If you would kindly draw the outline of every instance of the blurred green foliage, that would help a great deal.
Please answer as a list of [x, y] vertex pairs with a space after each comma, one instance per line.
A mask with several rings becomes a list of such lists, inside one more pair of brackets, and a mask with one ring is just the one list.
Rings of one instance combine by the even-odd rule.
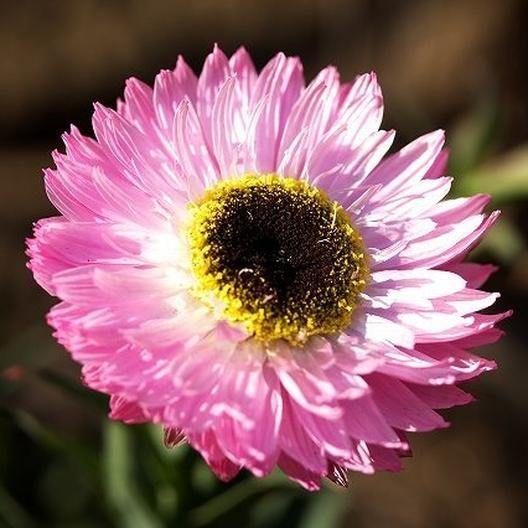
[[472, 111], [460, 121], [449, 136], [450, 158], [449, 164], [450, 174], [455, 176], [451, 193], [452, 197], [472, 195], [482, 193], [492, 196], [491, 208], [504, 208], [501, 220], [487, 235], [480, 246], [473, 253], [473, 258], [484, 252], [489, 252], [495, 260], [504, 264], [510, 264], [520, 255], [526, 251], [525, 242], [515, 219], [516, 206], [528, 197], [528, 144], [523, 144], [505, 152], [497, 153], [501, 131], [500, 112], [496, 101], [489, 96], [477, 102]]

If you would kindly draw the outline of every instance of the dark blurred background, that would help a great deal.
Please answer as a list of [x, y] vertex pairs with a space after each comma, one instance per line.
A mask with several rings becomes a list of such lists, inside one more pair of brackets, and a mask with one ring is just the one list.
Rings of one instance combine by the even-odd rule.
[[[0, 0], [0, 527], [123, 528], [161, 528], [167, 526], [249, 526], [391, 528], [423, 527], [460, 528], [528, 527], [528, 419], [526, 310], [528, 297], [528, 68], [526, 63], [528, 3], [522, 0], [277, 0], [113, 1], [95, 0]], [[399, 130], [398, 146], [434, 128], [446, 128], [451, 152], [450, 173], [456, 177], [454, 196], [489, 191], [504, 217], [473, 258], [502, 266], [487, 288], [503, 292], [499, 308], [514, 307], [515, 317], [505, 322], [506, 338], [483, 352], [498, 361], [501, 369], [469, 385], [479, 402], [445, 414], [455, 423], [451, 429], [412, 438], [415, 457], [406, 461], [403, 474], [353, 475], [348, 491], [331, 486], [312, 496], [275, 475], [261, 481], [243, 475], [229, 485], [218, 483], [195, 455], [185, 448], [169, 451], [163, 448], [159, 431], [151, 427], [125, 427], [105, 419], [106, 399], [81, 388], [77, 368], [51, 337], [43, 316], [53, 301], [37, 287], [25, 267], [24, 242], [35, 219], [55, 214], [44, 194], [41, 169], [51, 164], [49, 151], [60, 146], [60, 135], [72, 122], [89, 134], [92, 101], [113, 105], [130, 75], [151, 83], [159, 69], [172, 67], [181, 52], [197, 72], [215, 40], [229, 53], [244, 43], [260, 68], [278, 50], [303, 57], [307, 79], [330, 62], [337, 66], [346, 80], [371, 69], [377, 71], [386, 99], [385, 127]]]

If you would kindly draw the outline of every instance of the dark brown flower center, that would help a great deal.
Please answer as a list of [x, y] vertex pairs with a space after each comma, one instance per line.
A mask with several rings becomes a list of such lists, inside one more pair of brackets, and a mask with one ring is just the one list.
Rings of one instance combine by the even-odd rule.
[[357, 303], [358, 294], [364, 289], [368, 268], [361, 237], [351, 224], [345, 211], [319, 190], [302, 181], [271, 175], [250, 175], [222, 182], [206, 193], [202, 200], [193, 206], [191, 226], [189, 230], [193, 269], [199, 283], [198, 294], [205, 298], [211, 295], [222, 303], [223, 317], [232, 322], [242, 323], [250, 333], [263, 340], [285, 339], [294, 344], [302, 344], [309, 336], [333, 333], [346, 326]]

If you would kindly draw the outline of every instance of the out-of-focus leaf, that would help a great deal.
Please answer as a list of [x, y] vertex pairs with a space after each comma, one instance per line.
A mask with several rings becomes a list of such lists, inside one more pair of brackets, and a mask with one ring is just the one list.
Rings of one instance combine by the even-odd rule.
[[200, 462], [193, 465], [190, 477], [192, 481], [194, 487], [199, 491], [204, 494], [208, 494], [213, 492], [217, 486], [218, 482], [217, 478], [208, 466], [204, 462], [200, 461]]
[[334, 489], [322, 489], [319, 493], [312, 495], [306, 505], [307, 507], [300, 524], [300, 528], [315, 528], [326, 527], [331, 528], [340, 526], [340, 521], [348, 506], [350, 499], [350, 494]]
[[287, 517], [293, 502], [298, 495], [294, 493], [286, 493], [282, 490], [273, 490], [263, 496], [254, 503], [250, 511], [251, 519], [251, 526], [257, 528], [267, 528], [273, 526], [278, 526], [285, 525], [284, 521]]
[[141, 433], [142, 451], [142, 460], [145, 472], [149, 473], [149, 479], [156, 482], [156, 507], [163, 515], [167, 522], [180, 522], [182, 516], [187, 511], [195, 507], [206, 498], [217, 492], [221, 487], [219, 482], [195, 451], [186, 444], [172, 448], [166, 447], [161, 426], [157, 425], [145, 425], [140, 428]]
[[104, 452], [104, 484], [106, 496], [110, 506], [115, 512], [119, 519], [118, 526], [125, 528], [163, 528], [163, 523], [149, 507], [139, 490], [135, 472], [135, 458], [131, 438], [131, 431], [123, 424], [116, 422], [108, 422], [105, 427]]
[[456, 177], [455, 185], [460, 177], [482, 162], [486, 156], [497, 134], [499, 111], [498, 105], [492, 96], [488, 95], [477, 103], [470, 113], [463, 118], [450, 132], [449, 136], [450, 158], [450, 169]]
[[524, 241], [521, 234], [515, 224], [506, 218], [502, 218], [486, 236], [478, 247], [474, 250], [473, 255], [477, 254], [484, 251], [491, 251], [496, 257], [496, 258], [506, 264], [511, 262], [519, 256], [524, 250]]
[[199, 527], [206, 526], [220, 517], [237, 508], [250, 499], [255, 499], [268, 493], [272, 490], [281, 490], [281, 493], [286, 494], [298, 495], [301, 491], [299, 487], [287, 479], [277, 471], [262, 479], [250, 478], [234, 485], [224, 492], [216, 495], [204, 504], [196, 508], [190, 512], [189, 518], [191, 525]]
[[79, 468], [66, 459], [55, 457], [45, 469], [38, 479], [36, 478], [38, 485], [36, 494], [43, 510], [47, 512], [55, 519], [60, 519], [66, 522], [70, 522], [81, 516], [88, 506], [89, 500], [91, 496], [91, 490], [82, 473]]
[[33, 440], [49, 450], [68, 457], [75, 463], [80, 465], [93, 479], [96, 479], [99, 471], [99, 462], [95, 453], [83, 444], [72, 439], [56, 433], [39, 422], [32, 416], [26, 412], [22, 411], [14, 411], [13, 416], [18, 426], [34, 439]]
[[0, 482], [0, 525], [6, 528], [36, 528], [37, 525], [29, 515], [8, 492]]
[[[141, 491], [145, 499], [149, 498], [161, 518], [166, 519], [172, 519], [177, 516], [181, 498], [177, 484], [182, 479], [173, 459], [164, 457], [162, 449], [168, 450], [163, 445], [161, 426], [152, 424], [135, 427], [127, 430], [134, 437], [135, 451], [140, 453], [141, 479]], [[181, 483], [189, 488], [189, 483]]]
[[258, 485], [258, 481], [252, 480], [242, 482], [233, 486], [226, 491], [217, 495], [199, 507], [190, 512], [189, 517], [191, 526], [198, 526], [196, 527], [206, 526], [213, 521], [236, 507], [253, 495], [262, 492], [262, 488]]
[[82, 385], [81, 380], [76, 380], [50, 369], [45, 368], [38, 371], [37, 374], [42, 380], [44, 380], [77, 399], [90, 404], [93, 407], [106, 414], [108, 407], [108, 397], [102, 394], [89, 389]]
[[470, 171], [464, 175], [457, 188], [460, 194], [470, 195], [477, 193], [487, 193], [492, 195], [495, 203], [504, 202], [510, 200], [517, 200], [528, 196], [528, 145], [523, 145], [476, 169]]
[[56, 355], [59, 348], [51, 335], [50, 329], [43, 324], [35, 324], [6, 344], [0, 348], [0, 370], [3, 370], [14, 365], [19, 365], [33, 369], [43, 367], [48, 365]]

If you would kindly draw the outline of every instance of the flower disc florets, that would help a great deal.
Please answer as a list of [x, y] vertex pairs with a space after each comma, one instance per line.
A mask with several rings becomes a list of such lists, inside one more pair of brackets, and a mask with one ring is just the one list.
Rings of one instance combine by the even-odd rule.
[[349, 323], [360, 293], [364, 288], [368, 270], [366, 257], [360, 235], [353, 227], [340, 205], [332, 201], [321, 191], [305, 182], [272, 174], [264, 175], [248, 174], [238, 179], [223, 181], [207, 192], [201, 200], [192, 206], [189, 233], [193, 269], [198, 281], [197, 293], [200, 297], [220, 301], [223, 316], [229, 321], [242, 324], [249, 333], [262, 340], [284, 339], [294, 344], [304, 343], [309, 336], [333, 333], [342, 329]]

